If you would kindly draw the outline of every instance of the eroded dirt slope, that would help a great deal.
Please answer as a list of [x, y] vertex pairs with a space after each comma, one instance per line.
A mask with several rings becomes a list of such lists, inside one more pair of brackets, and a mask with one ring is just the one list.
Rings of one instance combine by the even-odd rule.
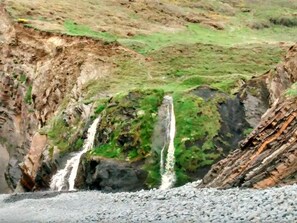
[[[36, 131], [47, 124], [52, 117], [59, 112], [60, 105], [64, 104], [65, 119], [68, 120], [69, 124], [73, 121], [73, 114], [79, 114], [81, 121], [89, 116], [90, 106], [85, 106], [77, 107], [77, 103], [83, 98], [83, 90], [86, 84], [91, 80], [97, 80], [106, 76], [113, 65], [109, 58], [118, 51], [121, 51], [116, 45], [110, 44], [105, 44], [98, 40], [93, 40], [89, 38], [78, 38], [37, 31], [29, 28], [25, 28], [21, 25], [13, 24], [7, 15], [6, 11], [2, 6], [0, 10], [1, 24], [0, 47], [1, 51], [0, 62], [0, 102], [0, 119], [1, 153], [10, 155], [3, 162], [8, 163], [8, 167], [6, 171], [6, 177], [10, 187], [15, 188], [21, 176], [19, 165], [23, 160], [24, 156], [28, 153], [27, 158], [33, 165], [38, 165], [41, 154], [45, 148], [40, 148], [36, 154], [36, 144], [33, 149], [31, 145], [32, 138]], [[23, 172], [30, 172], [31, 177], [37, 174], [25, 165]], [[4, 177], [2, 174], [0, 179], [3, 181]], [[37, 170], [35, 166], [32, 170]]]

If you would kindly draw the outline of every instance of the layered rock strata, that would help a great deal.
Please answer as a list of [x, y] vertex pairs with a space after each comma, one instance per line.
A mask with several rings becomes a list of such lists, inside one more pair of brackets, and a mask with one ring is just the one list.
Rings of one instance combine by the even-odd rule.
[[297, 152], [296, 148], [297, 132], [296, 133], [297, 125], [297, 100], [296, 96], [284, 96], [287, 90], [297, 79], [297, 45], [291, 47], [285, 59], [284, 63], [278, 65], [276, 69], [270, 71], [260, 78], [265, 81], [268, 91], [267, 97], [272, 105], [262, 117], [261, 121], [249, 136], [241, 142], [239, 148], [232, 152], [229, 156], [215, 164], [204, 178], [200, 187], [217, 187], [221, 188], [238, 187], [245, 187], [264, 188], [284, 184], [297, 183]]
[[211, 171], [204, 177], [202, 185], [209, 187], [218, 187], [222, 188], [237, 187], [247, 187], [262, 188], [289, 183], [297, 182], [297, 142], [297, 109], [296, 98], [292, 98], [279, 103], [272, 108], [270, 110], [257, 128], [241, 143], [240, 148], [231, 153], [227, 158], [220, 161], [212, 167]]

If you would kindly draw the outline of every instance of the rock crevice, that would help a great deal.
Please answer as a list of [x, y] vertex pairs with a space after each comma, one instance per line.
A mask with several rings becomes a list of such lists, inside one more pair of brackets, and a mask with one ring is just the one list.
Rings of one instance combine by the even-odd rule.
[[217, 187], [221, 188], [238, 187], [243, 187], [264, 188], [273, 186], [293, 183], [297, 183], [297, 152], [296, 148], [297, 134], [297, 111], [296, 96], [285, 96], [286, 90], [296, 81], [297, 75], [297, 45], [291, 47], [283, 63], [277, 66], [277, 68], [269, 72], [262, 77], [266, 80], [269, 91], [269, 98], [272, 105], [270, 109], [268, 109], [255, 129], [243, 140], [238, 148], [224, 159], [215, 164], [204, 178], [199, 187]]

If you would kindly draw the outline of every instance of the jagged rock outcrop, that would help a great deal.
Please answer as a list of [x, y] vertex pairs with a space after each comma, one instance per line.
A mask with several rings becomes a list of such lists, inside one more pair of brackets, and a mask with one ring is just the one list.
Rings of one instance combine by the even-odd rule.
[[28, 105], [25, 100], [25, 96], [28, 89], [25, 83], [27, 81], [18, 66], [13, 67], [17, 62], [9, 50], [10, 47], [16, 44], [15, 39], [12, 38], [15, 34], [15, 30], [7, 16], [5, 10], [0, 6], [1, 29], [0, 34], [0, 48], [1, 52], [0, 59], [0, 139], [2, 164], [6, 166], [4, 167], [5, 173], [5, 179], [2, 175], [0, 184], [8, 184], [10, 190], [16, 187], [21, 175], [21, 172], [18, 166], [27, 152], [30, 144], [30, 137], [33, 133], [33, 129], [37, 128], [37, 123], [32, 114]]
[[200, 187], [217, 187], [221, 188], [238, 187], [246, 187], [263, 188], [278, 185], [297, 182], [297, 153], [296, 146], [297, 134], [296, 130], [297, 126], [297, 110], [296, 97], [283, 97], [285, 90], [295, 82], [297, 78], [297, 45], [291, 47], [285, 59], [285, 62], [279, 65], [276, 69], [269, 72], [263, 76], [266, 81], [269, 91], [268, 97], [273, 105], [263, 116], [261, 121], [249, 136], [241, 142], [240, 147], [233, 152], [226, 158], [215, 164], [204, 178]]
[[297, 175], [297, 147], [296, 143], [297, 137], [297, 109], [296, 98], [288, 99], [274, 106], [265, 116], [258, 127], [241, 143], [240, 148], [231, 153], [227, 158], [222, 160], [213, 166], [210, 172], [203, 178], [203, 186], [224, 188], [235, 187], [246, 187], [263, 188], [287, 183], [291, 181], [297, 182], [296, 173]]
[[[63, 104], [67, 107], [76, 106], [84, 93], [83, 88], [91, 81], [107, 75], [109, 69], [113, 64], [106, 59], [119, 50], [115, 44], [106, 44], [101, 41], [82, 37], [73, 37], [65, 35], [38, 31], [12, 22], [3, 5], [0, 8], [0, 52], [0, 145], [0, 150], [1, 154], [8, 154], [8, 157], [3, 155], [3, 163], [6, 167], [5, 176], [9, 186], [12, 190], [16, 188], [22, 174], [19, 166], [25, 156], [29, 151], [33, 135], [42, 127], [48, 125], [48, 121], [59, 112], [59, 107]], [[23, 173], [27, 172], [22, 179], [22, 183], [27, 189], [31, 189], [33, 185], [31, 181], [25, 182], [25, 179], [34, 179], [36, 173], [43, 170], [37, 170], [35, 166], [44, 166], [40, 163], [28, 164], [31, 162], [24, 162], [22, 165]], [[6, 184], [3, 173], [0, 173], [0, 185]], [[38, 150], [37, 157], [45, 157], [43, 150]], [[29, 173], [35, 173], [29, 177], [25, 177]], [[38, 162], [45, 162], [43, 158]], [[81, 119], [85, 118], [82, 114]]]
[[135, 191], [146, 188], [145, 182], [147, 177], [147, 172], [142, 169], [142, 163], [132, 163], [121, 161], [100, 157], [93, 157], [90, 159], [83, 158], [80, 165], [78, 177], [76, 179], [76, 188], [83, 189], [100, 190], [104, 192], [112, 192], [131, 191]]
[[[216, 105], [219, 115], [219, 120], [220, 128], [217, 134], [213, 139], [213, 142], [216, 149], [216, 153], [218, 156], [215, 161], [215, 162], [227, 156], [238, 144], [245, 136], [245, 131], [251, 127], [247, 120], [247, 118], [245, 114], [246, 110], [241, 100], [242, 100], [238, 95], [234, 96], [231, 96], [208, 86], [200, 86], [192, 91], [193, 94], [201, 98], [205, 101], [216, 101]], [[202, 179], [205, 175], [211, 168], [211, 164], [209, 164], [190, 173], [191, 181]], [[202, 147], [205, 140], [201, 139], [193, 142], [200, 147]]]
[[47, 138], [45, 135], [41, 135], [37, 133], [32, 137], [31, 147], [29, 150], [28, 154], [24, 157], [24, 161], [22, 163], [20, 167], [22, 172], [21, 181], [21, 183], [25, 189], [29, 190], [30, 191], [34, 189], [35, 187], [35, 179], [37, 175], [37, 173], [40, 168], [41, 160], [41, 156], [43, 152], [46, 148], [47, 142]]
[[246, 119], [252, 127], [256, 127], [259, 123], [263, 114], [275, 103], [277, 103], [278, 99], [282, 96], [283, 92], [294, 83], [297, 79], [297, 62], [296, 58], [297, 54], [297, 45], [293, 45], [289, 50], [285, 58], [284, 59], [284, 63], [279, 64], [275, 69], [270, 70], [261, 76], [255, 77], [245, 83], [242, 87], [238, 94], [245, 108]]
[[[8, 185], [13, 190], [20, 180], [22, 186], [29, 191], [48, 188], [51, 175], [60, 167], [53, 155], [57, 151], [65, 154], [75, 150], [79, 150], [84, 139], [82, 130], [94, 109], [92, 103], [103, 96], [113, 93], [102, 90], [96, 98], [87, 97], [89, 89], [96, 91], [100, 88], [110, 84], [108, 77], [117, 65], [112, 57], [120, 52], [130, 56], [138, 54], [115, 43], [106, 43], [86, 37], [73, 37], [65, 35], [39, 31], [12, 22], [2, 6], [0, 12], [0, 129], [0, 146], [1, 164], [8, 169], [0, 172], [0, 192], [6, 190]], [[97, 163], [90, 165], [87, 161], [84, 165], [86, 188], [95, 188], [105, 190], [132, 190], [144, 187], [144, 172], [134, 166], [141, 160], [143, 166], [151, 153], [151, 132], [161, 96], [159, 94], [157, 102], [151, 109], [146, 106], [155, 102], [149, 98], [141, 103], [129, 104], [137, 100], [138, 94], [130, 94], [128, 98], [117, 104], [112, 102], [108, 107], [109, 111], [98, 130], [100, 137], [96, 138], [97, 155], [106, 155], [104, 149], [109, 148], [108, 156], [112, 158], [121, 158], [120, 161], [98, 158]], [[196, 163], [191, 169], [191, 180], [202, 177], [214, 161], [222, 157], [234, 147], [243, 135], [244, 129], [249, 125], [254, 127], [259, 121], [261, 116], [267, 109], [291, 83], [295, 81], [294, 70], [295, 62], [290, 60], [290, 55], [286, 60], [287, 66], [282, 66], [260, 78], [256, 78], [246, 83], [247, 87], [241, 91], [238, 97], [221, 102], [218, 108], [220, 114], [215, 125], [219, 126], [221, 120], [221, 129], [213, 146], [204, 144], [209, 133], [191, 141], [184, 137], [180, 140], [189, 145], [184, 148], [190, 150], [190, 146], [197, 146], [197, 151], [203, 146], [210, 150], [205, 152], [212, 158], [208, 160], [197, 156], [194, 161], [205, 160], [204, 166], [194, 173]], [[147, 173], [155, 182], [159, 166], [159, 162], [155, 161], [154, 167]], [[113, 170], [107, 178], [105, 173], [98, 172], [98, 168]], [[188, 153], [183, 164], [188, 163], [192, 156]], [[124, 172], [124, 178], [117, 182], [117, 177]], [[50, 121], [57, 126], [49, 131]], [[194, 18], [190, 18], [191, 22], [201, 22]], [[226, 141], [230, 140], [230, 148], [226, 147]], [[260, 86], [261, 92], [254, 91]], [[119, 152], [113, 148], [119, 148], [123, 151]], [[210, 140], [217, 135], [215, 131]], [[238, 125], [229, 125], [235, 121]], [[197, 112], [197, 117], [204, 112]], [[296, 53], [292, 47], [291, 54]], [[78, 148], [73, 149], [75, 143]], [[126, 184], [127, 179], [132, 182]], [[140, 93], [139, 98], [144, 98]], [[36, 133], [42, 130], [42, 134]], [[217, 24], [207, 24], [213, 26]]]

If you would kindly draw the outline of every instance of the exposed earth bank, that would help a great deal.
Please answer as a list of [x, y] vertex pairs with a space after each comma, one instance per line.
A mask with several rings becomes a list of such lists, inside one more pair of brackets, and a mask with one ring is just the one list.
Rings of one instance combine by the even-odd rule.
[[4, 223], [13, 222], [106, 222], [297, 222], [297, 186], [287, 186], [280, 188], [273, 188], [262, 190], [247, 189], [243, 190], [237, 188], [228, 190], [206, 189], [196, 189], [194, 183], [168, 190], [157, 190], [141, 191], [134, 193], [126, 193], [107, 194], [93, 191], [66, 193], [49, 192], [43, 193], [31, 193], [11, 195], [0, 195], [0, 221]]

